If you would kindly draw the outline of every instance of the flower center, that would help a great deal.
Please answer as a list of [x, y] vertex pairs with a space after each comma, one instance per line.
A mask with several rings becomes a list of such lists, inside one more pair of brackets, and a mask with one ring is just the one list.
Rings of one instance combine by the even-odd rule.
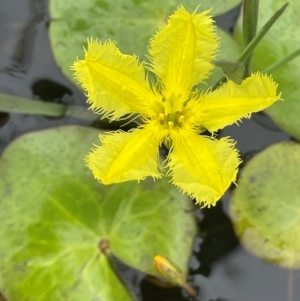
[[159, 120], [161, 124], [167, 126], [169, 130], [176, 128], [180, 128], [183, 126], [184, 120], [184, 115], [180, 112], [173, 112], [175, 113], [170, 113], [166, 115], [162, 113], [159, 114]]

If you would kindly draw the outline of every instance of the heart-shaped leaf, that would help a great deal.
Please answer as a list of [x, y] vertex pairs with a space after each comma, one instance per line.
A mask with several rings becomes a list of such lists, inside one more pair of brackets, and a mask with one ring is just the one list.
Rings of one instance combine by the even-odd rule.
[[[158, 0], [151, 1], [143, 0], [117, 0], [112, 2], [103, 0], [67, 0], [63, 1], [59, 0], [51, 0], [50, 5], [51, 22], [50, 25], [50, 39], [54, 55], [57, 62], [68, 77], [73, 80], [74, 76], [70, 69], [70, 67], [77, 57], [83, 54], [82, 46], [86, 46], [87, 38], [93, 37], [103, 41], [109, 39], [117, 41], [118, 45], [123, 53], [138, 55], [141, 60], [145, 60], [150, 36], [154, 34], [160, 26], [166, 24], [167, 18], [176, 10], [179, 5], [183, 4], [188, 11], [193, 12], [200, 3], [196, 0], [191, 0], [183, 2], [179, 0], [168, 0], [164, 1]], [[212, 14], [216, 15], [225, 12], [240, 3], [240, 0], [212, 0], [210, 1], [203, 1], [198, 9], [199, 11], [206, 10], [213, 8]], [[227, 50], [222, 59], [229, 60], [232, 52], [234, 53], [236, 46], [232, 38], [224, 38], [222, 51]]]
[[66, 126], [37, 132], [25, 135], [13, 142], [5, 151], [0, 162], [0, 190], [1, 194], [0, 209], [0, 288], [10, 301], [29, 300], [41, 301], [84, 300], [132, 300], [111, 267], [108, 258], [99, 250], [99, 244], [108, 241], [112, 253], [127, 264], [148, 273], [156, 275], [152, 259], [158, 253], [170, 257], [186, 273], [188, 260], [195, 229], [191, 202], [166, 180], [137, 182], [130, 182], [107, 186], [102, 185], [96, 181], [84, 163], [84, 158], [93, 143], [99, 142], [97, 129], [75, 126]]
[[271, 146], [257, 155], [246, 165], [241, 174], [238, 185], [233, 194], [231, 202], [231, 215], [235, 229], [243, 244], [254, 254], [263, 259], [287, 268], [300, 268], [300, 184], [299, 180], [300, 158], [300, 145], [292, 142], [282, 142]]

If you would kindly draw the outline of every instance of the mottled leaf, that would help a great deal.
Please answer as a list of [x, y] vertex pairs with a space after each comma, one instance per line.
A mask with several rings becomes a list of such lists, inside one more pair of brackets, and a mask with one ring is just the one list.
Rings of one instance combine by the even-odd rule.
[[[183, 1], [177, 0], [173, 1], [169, 0], [164, 1], [158, 0], [151, 1], [145, 0], [117, 0], [112, 2], [105, 0], [79, 0], [75, 1], [69, 0], [64, 1], [56, 0], [50, 0], [50, 7], [51, 20], [50, 27], [50, 40], [55, 58], [57, 62], [62, 68], [63, 72], [71, 79], [73, 79], [73, 74], [70, 70], [71, 65], [77, 57], [83, 54], [82, 46], [87, 45], [87, 38], [93, 37], [103, 41], [109, 39], [117, 41], [118, 45], [123, 53], [132, 54], [137, 54], [143, 61], [148, 51], [149, 39], [151, 35], [155, 34], [159, 27], [165, 25], [168, 17], [176, 10], [179, 5], [183, 4], [189, 12], [193, 12], [200, 3], [199, 11], [207, 10], [213, 8], [211, 12], [214, 15], [223, 13], [231, 9], [240, 3], [240, 0], [220, 0], [202, 1], [202, 3], [196, 0]], [[228, 46], [228, 53], [231, 52], [231, 43]]]
[[99, 243], [108, 240], [110, 244], [110, 251], [125, 263], [147, 273], [156, 275], [152, 258], [158, 253], [166, 255], [179, 265], [183, 271], [187, 273], [187, 263], [195, 230], [191, 202], [174, 187], [165, 180], [155, 182], [151, 180], [138, 183], [133, 181], [115, 185], [105, 186], [96, 181], [84, 163], [84, 158], [93, 143], [98, 143], [98, 130], [76, 126], [66, 126], [31, 133], [23, 136], [16, 140], [5, 150], [0, 162], [0, 289], [10, 301], [26, 300], [30, 301], [97, 300], [113, 301], [118, 300], [132, 300], [130, 296], [111, 267], [108, 258], [99, 250]]
[[300, 158], [300, 145], [292, 142], [282, 142], [271, 146], [257, 155], [246, 165], [241, 174], [238, 185], [233, 194], [231, 201], [231, 216], [237, 234], [240, 238], [241, 243], [251, 252], [264, 260], [289, 268], [300, 268], [300, 262], [300, 184], [299, 180]]

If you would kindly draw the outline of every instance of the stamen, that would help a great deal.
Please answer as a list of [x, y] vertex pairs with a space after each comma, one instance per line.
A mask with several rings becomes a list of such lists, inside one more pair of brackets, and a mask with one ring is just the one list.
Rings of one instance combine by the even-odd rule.
[[158, 117], [160, 121], [163, 121], [164, 119], [165, 118], [163, 113], [159, 113], [159, 117]]
[[184, 117], [185, 116], [181, 115], [180, 116], [178, 119], [178, 123], [181, 124], [184, 122]]
[[170, 121], [168, 123], [169, 129], [172, 129], [174, 126], [174, 122]]

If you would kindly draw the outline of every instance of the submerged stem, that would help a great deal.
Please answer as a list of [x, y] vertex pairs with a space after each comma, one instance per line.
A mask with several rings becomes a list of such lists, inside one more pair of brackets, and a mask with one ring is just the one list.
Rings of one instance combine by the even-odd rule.
[[42, 115], [50, 117], [63, 117], [67, 116], [82, 119], [91, 120], [95, 120], [99, 117], [92, 112], [93, 111], [88, 111], [86, 107], [75, 105], [68, 105], [37, 100], [34, 100], [11, 95], [5, 94], [0, 93], [0, 111], [12, 113], [28, 114], [37, 115]]
[[197, 289], [195, 289], [187, 283], [185, 283], [180, 286], [186, 291], [189, 296], [194, 297], [199, 293], [195, 290]]

